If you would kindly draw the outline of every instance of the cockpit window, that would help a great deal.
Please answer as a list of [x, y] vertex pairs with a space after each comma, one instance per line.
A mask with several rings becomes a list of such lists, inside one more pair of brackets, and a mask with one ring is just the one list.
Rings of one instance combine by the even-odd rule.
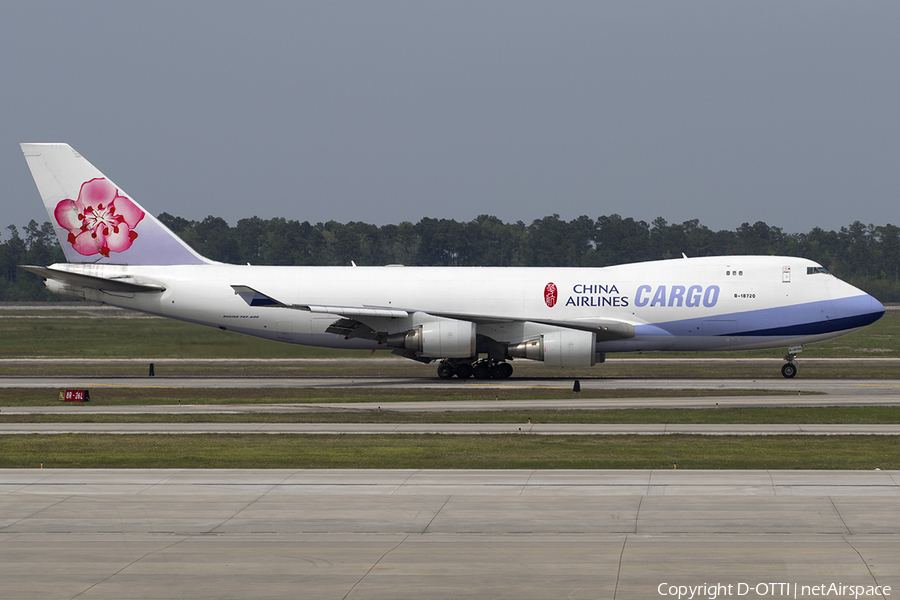
[[820, 267], [807, 267], [807, 273], [808, 275], [815, 274], [829, 274], [829, 272], [823, 267], [818, 266]]

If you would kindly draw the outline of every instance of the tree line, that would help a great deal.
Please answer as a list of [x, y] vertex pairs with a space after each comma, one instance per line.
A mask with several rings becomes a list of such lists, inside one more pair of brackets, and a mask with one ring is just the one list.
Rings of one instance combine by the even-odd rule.
[[[900, 227], [867, 225], [857, 221], [837, 231], [826, 231], [817, 227], [806, 233], [789, 233], [763, 222], [745, 223], [734, 230], [712, 231], [696, 219], [672, 224], [659, 217], [650, 223], [614, 214], [593, 219], [584, 215], [567, 222], [555, 214], [529, 223], [505, 223], [495, 216], [481, 215], [471, 221], [425, 218], [416, 223], [378, 226], [359, 222], [339, 223], [335, 221], [314, 224], [281, 218], [263, 219], [256, 217], [242, 219], [233, 227], [220, 217], [210, 216], [198, 222], [163, 213], [158, 218], [197, 251], [211, 259], [227, 263], [265, 265], [377, 265], [393, 264], [447, 266], [572, 266], [595, 267], [676, 257], [747, 254], [800, 256], [814, 260], [839, 277], [884, 301], [900, 301]], [[56, 298], [44, 290], [38, 277], [17, 268], [19, 264], [45, 265], [64, 260], [51, 224], [31, 221], [22, 235], [14, 225], [8, 226], [0, 244], [0, 301], [45, 300]]]

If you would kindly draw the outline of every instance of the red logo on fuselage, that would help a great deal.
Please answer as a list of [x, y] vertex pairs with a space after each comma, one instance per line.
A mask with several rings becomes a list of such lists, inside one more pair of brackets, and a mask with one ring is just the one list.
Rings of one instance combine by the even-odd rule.
[[551, 282], [546, 285], [544, 289], [544, 300], [547, 306], [551, 308], [554, 307], [557, 302], [558, 296], [557, 288], [555, 284]]

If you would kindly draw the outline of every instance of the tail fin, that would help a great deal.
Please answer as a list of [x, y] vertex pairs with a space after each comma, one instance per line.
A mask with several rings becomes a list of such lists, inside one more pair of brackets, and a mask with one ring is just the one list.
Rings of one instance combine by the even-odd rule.
[[211, 262], [198, 254], [67, 144], [49, 144], [23, 143], [21, 147], [68, 262], [73, 263], [97, 263], [143, 265], [201, 264]]

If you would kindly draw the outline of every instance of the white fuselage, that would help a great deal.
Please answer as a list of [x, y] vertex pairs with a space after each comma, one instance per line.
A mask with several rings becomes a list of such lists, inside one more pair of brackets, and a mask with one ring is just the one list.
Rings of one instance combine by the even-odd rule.
[[380, 332], [398, 333], [437, 315], [472, 315], [479, 335], [506, 344], [525, 341], [548, 330], [547, 322], [589, 323], [595, 320], [613, 320], [634, 326], [634, 337], [596, 342], [596, 352], [762, 348], [804, 344], [839, 336], [875, 321], [883, 312], [883, 306], [869, 295], [827, 273], [811, 260], [757, 255], [666, 260], [598, 268], [429, 267], [291, 267], [241, 266], [220, 264], [160, 266], [61, 264], [52, 268], [108, 278], [126, 277], [166, 287], [162, 293], [111, 293], [87, 290], [87, 298], [126, 308], [284, 342], [338, 348], [383, 348], [372, 339], [350, 339], [324, 331], [339, 318], [333, 314], [250, 305], [234, 293], [233, 285], [249, 286], [285, 304], [380, 307], [409, 311], [407, 317], [368, 317], [359, 319]]

